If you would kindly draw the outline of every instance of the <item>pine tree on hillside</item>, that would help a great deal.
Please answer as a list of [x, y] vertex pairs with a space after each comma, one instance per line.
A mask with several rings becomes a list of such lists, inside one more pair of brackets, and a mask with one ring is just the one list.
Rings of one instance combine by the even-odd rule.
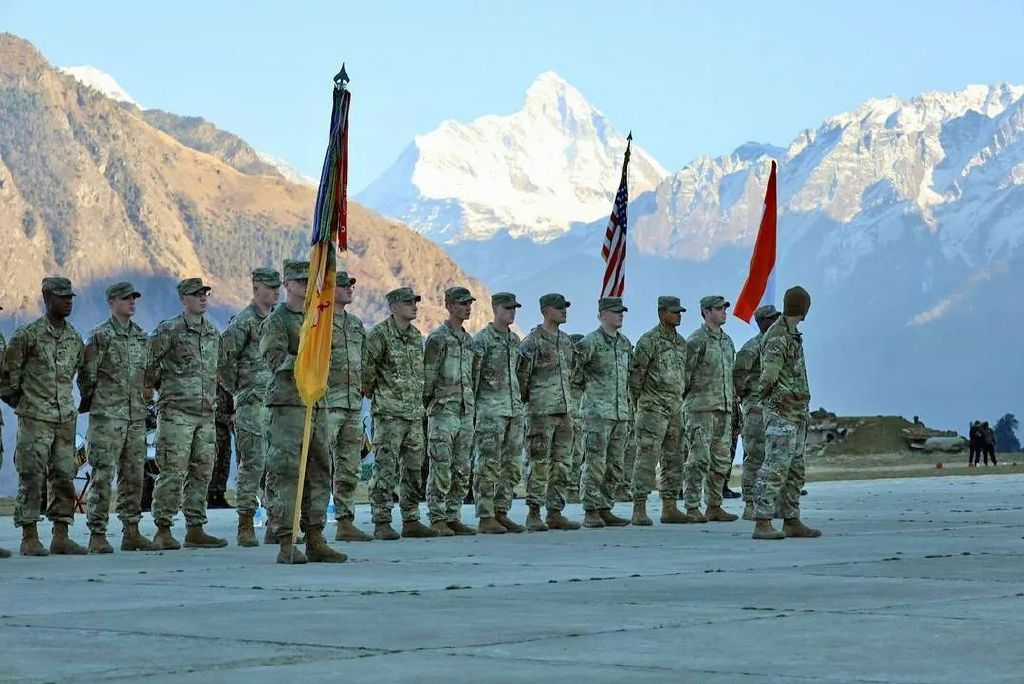
[[1016, 453], [1021, 451], [1021, 446], [1018, 438], [1016, 434], [1019, 424], [1017, 418], [1012, 413], [1007, 413], [997, 421], [994, 430], [996, 441], [996, 451], [1002, 453]]

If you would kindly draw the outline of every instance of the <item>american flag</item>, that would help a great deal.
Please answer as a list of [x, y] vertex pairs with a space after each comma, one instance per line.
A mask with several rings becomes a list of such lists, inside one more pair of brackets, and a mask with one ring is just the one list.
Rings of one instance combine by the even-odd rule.
[[602, 257], [606, 263], [606, 269], [603, 280], [601, 297], [613, 296], [621, 297], [624, 289], [627, 228], [627, 207], [628, 203], [627, 170], [630, 156], [631, 132], [627, 139], [627, 147], [625, 153], [620, 184], [616, 194], [613, 208], [607, 228], [602, 249]]

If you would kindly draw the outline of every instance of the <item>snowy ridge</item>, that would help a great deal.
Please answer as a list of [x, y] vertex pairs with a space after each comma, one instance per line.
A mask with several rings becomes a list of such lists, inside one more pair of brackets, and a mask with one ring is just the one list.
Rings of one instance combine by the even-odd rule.
[[91, 65], [78, 65], [80, 66], [60, 67], [60, 71], [73, 77], [81, 83], [116, 101], [130, 104], [143, 109], [141, 105], [109, 74]]
[[261, 161], [274, 167], [286, 180], [300, 185], [317, 186], [317, 181], [303, 174], [286, 162], [278, 158], [260, 151], [256, 150], [256, 155]]

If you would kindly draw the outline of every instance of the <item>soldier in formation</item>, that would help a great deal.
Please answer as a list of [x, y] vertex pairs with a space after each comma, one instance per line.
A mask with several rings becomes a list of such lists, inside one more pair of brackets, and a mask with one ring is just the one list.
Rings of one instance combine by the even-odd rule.
[[[2, 383], [4, 375], [4, 359], [7, 346], [5, 336], [0, 332], [0, 383]], [[2, 469], [4, 461], [3, 432], [3, 419], [2, 412], [0, 412], [0, 469]], [[10, 558], [11, 552], [7, 549], [0, 547], [0, 558]], [[0, 312], [4, 308], [0, 306]], [[3, 385], [0, 385], [1, 390]]]

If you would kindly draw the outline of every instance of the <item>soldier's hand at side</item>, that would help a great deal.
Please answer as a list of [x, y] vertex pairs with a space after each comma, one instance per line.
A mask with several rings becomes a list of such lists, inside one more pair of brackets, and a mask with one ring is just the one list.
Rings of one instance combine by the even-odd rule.
[[154, 388], [145, 388], [143, 391], [143, 397], [146, 402], [149, 402], [153, 400], [155, 392]]

